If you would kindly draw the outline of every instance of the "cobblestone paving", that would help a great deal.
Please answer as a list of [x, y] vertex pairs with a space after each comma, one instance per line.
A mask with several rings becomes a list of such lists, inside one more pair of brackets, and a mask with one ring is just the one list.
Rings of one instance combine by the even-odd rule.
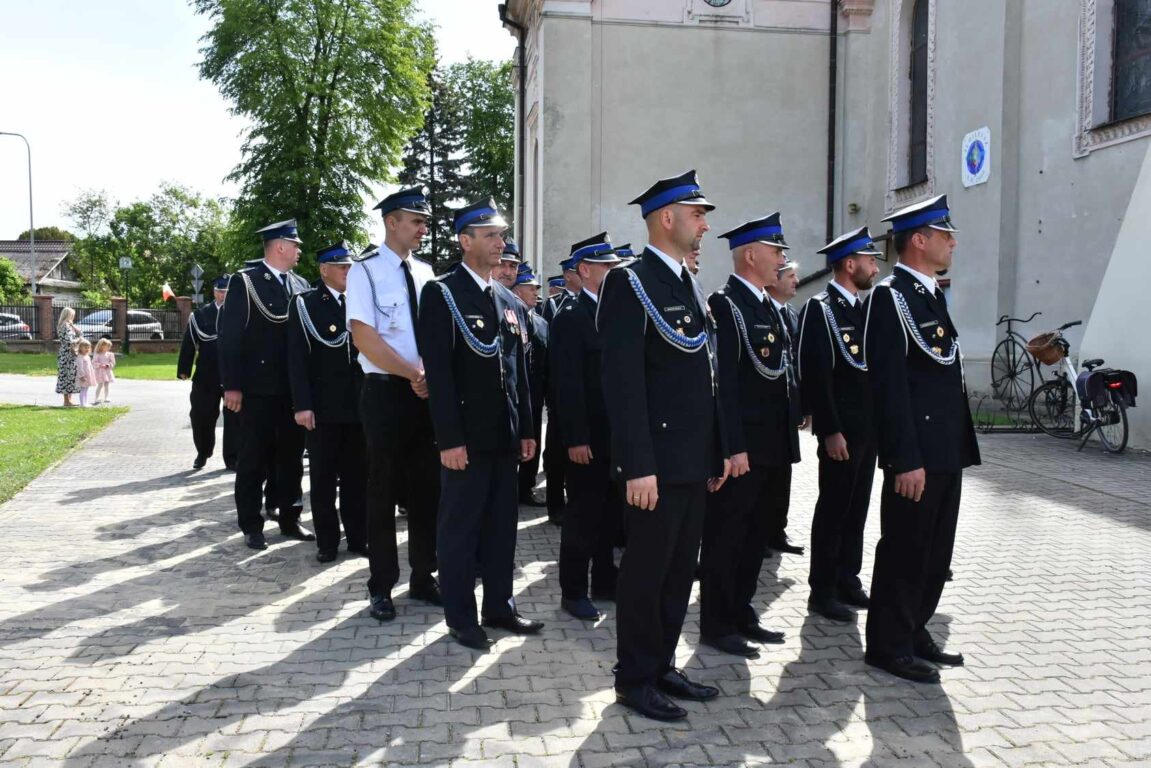
[[[934, 630], [938, 638], [966, 654], [969, 667], [945, 670], [939, 687], [906, 684], [862, 665], [861, 627], [837, 625], [806, 615], [806, 557], [767, 560], [758, 597], [768, 627], [787, 629], [787, 642], [746, 663], [697, 646], [697, 609], [693, 605], [680, 649], [681, 664], [725, 694], [709, 704], [691, 704], [687, 723], [660, 724], [633, 717], [613, 702], [614, 612], [594, 628], [558, 613], [557, 532], [536, 510], [522, 509], [515, 588], [522, 613], [549, 622], [541, 637], [522, 639], [502, 635], [490, 653], [471, 652], [449, 641], [440, 613], [396, 593], [399, 620], [380, 626], [366, 617], [365, 561], [346, 559], [324, 566], [314, 560], [314, 546], [270, 537], [272, 548], [260, 554], [245, 549], [235, 528], [230, 479], [218, 456], [194, 473], [185, 388], [178, 383], [120, 381], [112, 397], [132, 410], [0, 508], [0, 764], [239, 766], [401, 764], [483, 766], [719, 765], [902, 766], [1149, 765], [1151, 751], [1151, 458], [1138, 452], [1115, 458], [1040, 436], [981, 436], [986, 464], [967, 475], [952, 585], [946, 589]], [[806, 540], [815, 493], [814, 444], [808, 438], [793, 492], [791, 537]], [[0, 401], [55, 403], [51, 380], [0, 375]], [[878, 530], [878, 499], [868, 529], [867, 571]]]

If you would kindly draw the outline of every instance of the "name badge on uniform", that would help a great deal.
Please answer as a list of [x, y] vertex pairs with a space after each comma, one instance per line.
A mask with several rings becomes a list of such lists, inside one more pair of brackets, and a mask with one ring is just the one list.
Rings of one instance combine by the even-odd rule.
[[673, 312], [682, 311], [686, 310], [686, 307], [682, 305], [675, 305], [677, 306], [664, 307], [663, 310], [665, 312]]

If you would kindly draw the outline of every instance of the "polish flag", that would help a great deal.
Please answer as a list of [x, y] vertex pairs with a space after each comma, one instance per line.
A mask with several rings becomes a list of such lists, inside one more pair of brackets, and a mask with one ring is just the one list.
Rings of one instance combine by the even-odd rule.
[[169, 284], [165, 282], [162, 287], [162, 296], [164, 301], [174, 298], [174, 293], [171, 288]]

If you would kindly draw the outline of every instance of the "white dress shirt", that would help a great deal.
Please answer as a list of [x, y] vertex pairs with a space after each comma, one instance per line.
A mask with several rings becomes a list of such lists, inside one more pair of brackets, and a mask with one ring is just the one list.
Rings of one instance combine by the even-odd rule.
[[936, 279], [932, 276], [927, 275], [901, 263], [897, 263], [896, 267], [904, 270], [914, 277], [927, 289], [929, 293], [934, 294], [938, 286]]
[[652, 245], [648, 244], [647, 248], [660, 258], [662, 262], [666, 264], [676, 277], [682, 279], [682, 273], [685, 268], [685, 265], [677, 261]]
[[749, 281], [737, 274], [733, 273], [732, 276], [742, 282], [750, 290], [753, 295], [759, 296], [761, 300], [767, 295], [764, 289], [760, 288], [749, 282]]
[[[353, 320], [357, 320], [375, 329], [382, 338], [402, 359], [419, 368], [420, 362], [409, 304], [407, 285], [401, 258], [385, 245], [381, 245], [377, 256], [354, 263], [348, 273], [346, 296], [346, 320], [349, 331]], [[424, 285], [434, 279], [434, 272], [428, 264], [409, 256], [408, 260], [418, 300]], [[361, 351], [358, 358], [365, 373], [393, 373], [374, 365]]]
[[854, 306], [858, 300], [858, 296], [850, 292], [835, 281], [832, 281], [828, 284], [839, 291], [847, 301], [850, 306]]

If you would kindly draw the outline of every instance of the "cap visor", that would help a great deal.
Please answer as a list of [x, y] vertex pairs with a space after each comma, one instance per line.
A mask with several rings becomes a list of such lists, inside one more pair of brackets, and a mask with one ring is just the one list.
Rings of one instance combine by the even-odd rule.
[[946, 224], [938, 223], [939, 224], [934, 224], [926, 225], [930, 228], [939, 231], [953, 233], [958, 233], [959, 230]]
[[507, 229], [508, 225], [506, 221], [500, 214], [492, 218], [482, 221], [480, 221], [467, 225], [467, 227], [483, 228], [490, 227], [497, 227], [503, 229]]
[[675, 204], [700, 206], [705, 208], [707, 211], [715, 210], [716, 206], [702, 197], [692, 198], [684, 200], [676, 201]]

